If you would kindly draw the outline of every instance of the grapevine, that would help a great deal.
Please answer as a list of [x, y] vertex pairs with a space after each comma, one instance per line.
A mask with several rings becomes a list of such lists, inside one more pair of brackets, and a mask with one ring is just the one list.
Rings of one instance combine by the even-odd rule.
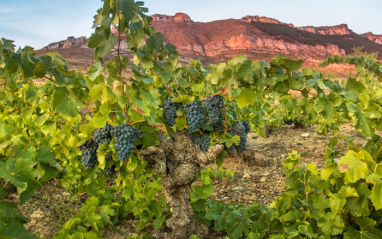
[[235, 122], [232, 126], [232, 130], [229, 132], [233, 135], [237, 135], [240, 137], [240, 141], [239, 145], [236, 145], [235, 147], [238, 153], [242, 153], [244, 151], [248, 148], [247, 141], [247, 136], [245, 128], [242, 122]]
[[180, 104], [172, 102], [172, 97], [169, 97], [167, 101], [164, 101], [163, 108], [163, 114], [165, 118], [166, 122], [169, 126], [171, 126], [175, 125], [176, 111], [180, 108]]
[[115, 175], [116, 173], [116, 169], [115, 171], [116, 166], [114, 165], [113, 164], [110, 168], [108, 165], [105, 165], [104, 171], [105, 171], [107, 175]]
[[222, 122], [223, 118], [222, 109], [224, 107], [224, 103], [223, 98], [221, 95], [215, 95], [217, 96], [208, 97], [205, 99], [204, 104], [205, 107], [208, 115], [212, 120], [214, 130], [219, 132], [223, 132], [224, 130], [224, 126]]
[[191, 134], [199, 132], [199, 129], [201, 129], [203, 120], [205, 115], [205, 110], [202, 105], [202, 101], [194, 101], [187, 104], [183, 105], [183, 107], [185, 110], [187, 121], [188, 130]]
[[[331, 56], [322, 64], [347, 63], [355, 66], [359, 74], [340, 83], [325, 78], [322, 72], [307, 68], [302, 69], [302, 61], [279, 56], [268, 63], [248, 59], [242, 54], [223, 64], [204, 66], [197, 60], [184, 67], [178, 63], [176, 48], [166, 43], [164, 37], [153, 29], [142, 2], [126, 0], [104, 0], [102, 10], [97, 12], [94, 23], [95, 33], [89, 38], [88, 47], [94, 49], [95, 64], [90, 67], [87, 75], [69, 69], [64, 59], [56, 53], [38, 57], [30, 46], [16, 51], [12, 41], [0, 39], [0, 145], [0, 192], [4, 192], [4, 183], [11, 183], [17, 187], [19, 204], [25, 203], [42, 183], [57, 176], [59, 172], [64, 175], [61, 181], [65, 189], [88, 194], [88, 201], [74, 219], [64, 226], [58, 238], [100, 238], [106, 225], [114, 223], [120, 218], [134, 216], [139, 220], [136, 231], [141, 232], [148, 223], [158, 230], [165, 222], [171, 238], [189, 238], [190, 228], [196, 228], [195, 233], [203, 231], [202, 225], [196, 223], [192, 209], [199, 213], [198, 218], [208, 225], [215, 225], [215, 230], [226, 230], [231, 238], [266, 238], [271, 233], [279, 233], [273, 237], [335, 238], [355, 238], [365, 236], [369, 238], [381, 238], [381, 139], [375, 133], [382, 130], [381, 113], [381, 63], [366, 56]], [[299, 156], [293, 152], [284, 162], [286, 177], [286, 192], [273, 202], [269, 209], [255, 204], [250, 208], [228, 206], [213, 202], [207, 202], [206, 194], [213, 192], [210, 175], [199, 168], [223, 155], [223, 142], [233, 145], [225, 150], [241, 153], [248, 148], [246, 137], [251, 128], [258, 132], [269, 123], [270, 129], [292, 121], [284, 121], [285, 114], [290, 119], [317, 126], [318, 134], [332, 132], [334, 136], [325, 155], [325, 167], [320, 171], [313, 166], [300, 167]], [[336, 144], [340, 124], [351, 121], [356, 129], [371, 140], [358, 148], [350, 142], [351, 150], [339, 153]], [[24, 221], [12, 205], [13, 218], [9, 220], [7, 213], [0, 212], [0, 225], [15, 221], [19, 224]], [[94, 169], [97, 163], [108, 175], [120, 173], [115, 185], [109, 186], [100, 171]], [[203, 189], [192, 192], [191, 185], [199, 174]], [[120, 53], [125, 42], [133, 60]], [[107, 63], [105, 58], [114, 48], [117, 56]], [[80, 115], [79, 109], [85, 106], [92, 114]], [[34, 79], [46, 79], [42, 87], [34, 84]], [[0, 195], [0, 204], [5, 207], [10, 203]], [[289, 91], [300, 91], [301, 97], [294, 97]], [[166, 200], [171, 207], [171, 213], [165, 211]], [[89, 224], [88, 218], [102, 218]], [[7, 229], [0, 226], [0, 234]], [[81, 163], [77, 158], [81, 150]], [[333, 160], [336, 156], [340, 157], [337, 163]], [[183, 221], [178, 218], [180, 214], [185, 217]], [[163, 191], [165, 200], [158, 192]], [[105, 151], [105, 160], [100, 156]]]
[[141, 138], [141, 133], [138, 129], [128, 125], [128, 124], [125, 123], [114, 127], [111, 131], [111, 132], [114, 136], [115, 141], [114, 146], [116, 150], [118, 159], [125, 161], [130, 157], [131, 152], [134, 147], [134, 144], [137, 139]]
[[79, 147], [82, 153], [82, 157], [81, 161], [85, 167], [90, 168], [94, 168], [94, 167], [98, 160], [97, 159], [97, 152], [98, 146], [93, 140], [89, 140], [80, 146]]
[[105, 126], [99, 129], [96, 129], [94, 132], [93, 138], [94, 142], [98, 145], [106, 144], [110, 143], [110, 142], [112, 139], [111, 133], [112, 127], [110, 124], [106, 124]]
[[245, 131], [246, 136], [250, 131], [251, 129], [249, 124], [248, 121], [245, 120], [241, 122], [243, 124]]
[[200, 147], [202, 151], [208, 151], [208, 149], [210, 145], [210, 138], [209, 134], [205, 132], [203, 135], [198, 133], [194, 134], [189, 134], [189, 138], [196, 144]]

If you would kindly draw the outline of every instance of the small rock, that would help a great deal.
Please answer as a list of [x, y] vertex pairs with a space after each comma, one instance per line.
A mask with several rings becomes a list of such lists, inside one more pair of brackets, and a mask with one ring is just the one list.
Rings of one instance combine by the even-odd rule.
[[309, 133], [304, 133], [300, 135], [302, 136], [300, 137], [305, 137], [303, 138], [309, 137]]
[[45, 216], [43, 212], [38, 210], [36, 211], [34, 211], [30, 217], [33, 218], [37, 219], [40, 218], [44, 217]]
[[234, 188], [233, 187], [232, 191], [243, 191], [244, 190], [243, 187], [239, 186]]

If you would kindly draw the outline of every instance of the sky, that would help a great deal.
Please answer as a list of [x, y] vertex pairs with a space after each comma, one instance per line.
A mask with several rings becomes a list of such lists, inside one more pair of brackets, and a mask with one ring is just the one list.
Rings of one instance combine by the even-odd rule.
[[[297, 26], [331, 26], [346, 23], [350, 29], [357, 33], [373, 32], [375, 34], [382, 35], [382, 0], [274, 0], [268, 1], [260, 0], [143, 0], [149, 9], [149, 14], [162, 14], [173, 15], [178, 12], [183, 12], [189, 15], [193, 21], [205, 22], [230, 18], [239, 19], [247, 15], [255, 15], [271, 17], [286, 23], [291, 23]], [[69, 36], [90, 36], [94, 29], [92, 29], [93, 17], [98, 9], [102, 7], [102, 2], [98, 0], [0, 0], [0, 38], [14, 40], [16, 45], [22, 47], [26, 45], [39, 49], [51, 43], [66, 39]]]

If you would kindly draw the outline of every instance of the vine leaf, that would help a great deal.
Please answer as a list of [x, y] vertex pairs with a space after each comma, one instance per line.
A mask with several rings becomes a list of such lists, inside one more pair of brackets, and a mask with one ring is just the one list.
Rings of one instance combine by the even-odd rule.
[[4, 231], [0, 232], [1, 233], [0, 238], [5, 239], [36, 239], [40, 238], [33, 234], [29, 231], [25, 229], [21, 222], [16, 218], [12, 218], [10, 219], [6, 219], [4, 223], [6, 224]]
[[346, 231], [344, 234], [345, 238], [366, 239], [382, 238], [382, 231], [379, 230], [375, 228], [376, 221], [370, 218], [356, 218], [356, 223], [360, 228], [359, 232], [358, 230], [357, 230], [353, 227], [351, 225], [347, 227]]
[[356, 80], [356, 78], [349, 78], [346, 83], [346, 92], [345, 97], [349, 99], [354, 99], [358, 97], [358, 94], [365, 92], [366, 88], [362, 83]]
[[3, 179], [7, 182], [9, 182], [16, 186], [18, 193], [20, 196], [20, 203], [22, 204], [26, 202], [34, 193], [34, 189], [40, 186], [40, 183], [35, 179], [36, 175], [36, 171], [34, 168], [35, 164], [32, 160], [23, 158], [16, 159], [12, 158], [6, 162], [0, 163], [0, 174]]
[[77, 106], [75, 100], [69, 96], [68, 95], [66, 88], [62, 87], [56, 87], [54, 94], [53, 92], [53, 97], [51, 105], [53, 109], [57, 110], [63, 117], [68, 118], [77, 116], [79, 112], [77, 108]]
[[[359, 155], [355, 152], [351, 150], [348, 153], [339, 160], [338, 165], [339, 171], [342, 173], [346, 173], [346, 177], [349, 182], [354, 183], [358, 181], [358, 180], [362, 178], [364, 179], [369, 175], [369, 171], [366, 163], [359, 160]], [[366, 153], [368, 152], [363, 152]]]
[[373, 203], [376, 210], [382, 209], [382, 184], [378, 184], [373, 187], [371, 195], [371, 200]]
[[236, 100], [237, 103], [240, 108], [242, 108], [250, 104], [251, 105], [253, 104], [255, 100], [254, 95], [255, 94], [253, 90], [245, 88], [244, 88], [237, 97]]

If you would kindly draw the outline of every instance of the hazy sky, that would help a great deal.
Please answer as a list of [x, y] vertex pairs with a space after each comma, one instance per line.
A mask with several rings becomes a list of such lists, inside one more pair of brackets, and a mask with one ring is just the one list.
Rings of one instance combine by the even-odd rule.
[[[369, 31], [382, 35], [382, 0], [322, 0], [318, 1], [308, 0], [274, 0], [270, 1], [258, 0], [146, 0], [144, 5], [150, 9], [149, 14], [159, 13], [173, 15], [177, 12], [187, 13], [193, 21], [199, 21], [203, 22], [231, 18], [241, 18], [247, 15], [255, 15], [271, 17], [287, 23], [291, 23], [297, 26], [330, 26], [345, 23], [356, 33], [364, 33]], [[89, 36], [93, 32], [91, 28], [94, 14], [102, 5], [101, 0], [0, 0], [0, 37], [14, 40], [16, 45], [21, 46], [30, 45], [38, 50], [47, 44], [65, 39], [69, 36]]]

